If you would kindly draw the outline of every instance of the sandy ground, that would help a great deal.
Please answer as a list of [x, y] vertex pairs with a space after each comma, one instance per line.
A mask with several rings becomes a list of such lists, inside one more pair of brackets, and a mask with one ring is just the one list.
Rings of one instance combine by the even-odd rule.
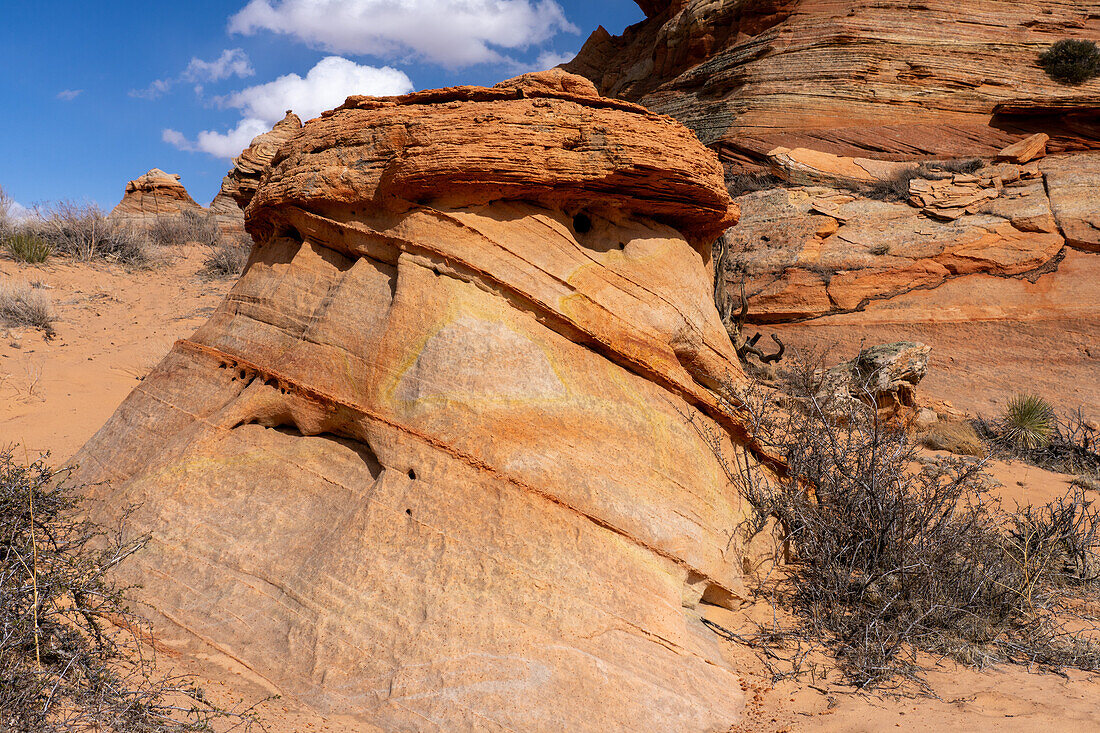
[[[115, 265], [79, 265], [57, 260], [42, 266], [26, 266], [0, 258], [0, 280], [36, 281], [46, 285], [58, 311], [57, 336], [48, 341], [36, 330], [0, 328], [0, 445], [19, 444], [29, 457], [50, 450], [55, 465], [70, 457], [100, 427], [140, 379], [165, 355], [175, 340], [189, 335], [204, 321], [232, 284], [227, 281], [208, 281], [198, 276], [204, 252], [199, 248], [179, 248], [153, 269], [131, 270]], [[940, 663], [927, 676], [936, 698], [913, 698], [858, 694], [830, 679], [770, 684], [764, 668], [749, 649], [726, 643], [726, 652], [744, 673], [744, 685], [749, 701], [744, 720], [730, 731], [793, 731], [854, 732], [898, 729], [916, 731], [1100, 731], [1100, 676], [1073, 673], [1062, 676], [1031, 674], [1018, 666], [981, 671]], [[995, 410], [1006, 389], [1035, 382], [1035, 369], [1025, 378], [1004, 367], [993, 380], [930, 376], [934, 394], [966, 409]], [[1019, 464], [995, 462], [990, 466], [1005, 501], [1044, 503], [1065, 493], [1070, 478]], [[166, 671], [197, 673], [213, 697], [227, 704], [243, 693], [252, 702], [274, 692], [244, 668], [213, 672], [200, 661], [160, 656]], [[258, 710], [271, 731], [361, 731], [342, 721], [321, 719], [286, 698], [264, 702]], [[1053, 324], [1036, 324], [1036, 332], [1013, 333], [1010, 324], [997, 324], [1002, 354], [1012, 342], [1034, 345], [1037, 353], [1059, 340], [1092, 339], [1097, 327], [1091, 319], [1078, 330], [1073, 323], [1063, 324], [1068, 335], [1060, 338]], [[956, 323], [939, 341], [939, 368], [981, 346]], [[844, 349], [869, 334], [891, 340], [910, 337], [887, 323], [868, 332], [846, 334], [844, 325], [813, 329], [818, 339], [832, 330]], [[1045, 390], [1067, 379], [1087, 390], [1100, 373], [1068, 376], [1048, 367], [1038, 380]], [[734, 629], [746, 619], [715, 607], [706, 610], [714, 622]], [[1088, 404], [1100, 398], [1091, 392], [1068, 395], [1071, 401]], [[1088, 368], [1092, 354], [1073, 362], [1073, 370]], [[1008, 360], [1014, 369], [1027, 359], [1027, 354]], [[927, 323], [918, 332], [930, 333]]]

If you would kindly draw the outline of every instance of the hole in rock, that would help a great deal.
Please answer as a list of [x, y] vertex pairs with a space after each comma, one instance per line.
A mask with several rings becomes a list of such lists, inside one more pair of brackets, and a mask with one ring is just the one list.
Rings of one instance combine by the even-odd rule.
[[587, 214], [579, 213], [573, 217], [573, 227], [574, 231], [580, 234], [585, 234], [591, 231], [593, 224], [592, 220]]
[[299, 231], [294, 227], [290, 226], [286, 226], [278, 231], [278, 237], [290, 239], [300, 242], [304, 241]]
[[409, 479], [414, 480], [416, 480], [416, 475], [415, 470], [411, 469], [409, 469], [408, 474]]
[[406, 509], [405, 512], [408, 516], [412, 516], [412, 510], [410, 509]]

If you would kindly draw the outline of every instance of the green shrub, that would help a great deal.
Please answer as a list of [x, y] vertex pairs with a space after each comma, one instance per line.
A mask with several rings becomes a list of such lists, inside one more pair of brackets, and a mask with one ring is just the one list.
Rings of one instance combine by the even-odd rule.
[[1039, 63], [1053, 80], [1068, 84], [1080, 84], [1100, 75], [1100, 48], [1092, 41], [1066, 39], [1053, 44], [1049, 49], [1039, 56]]
[[35, 264], [46, 262], [54, 248], [47, 241], [30, 231], [20, 231], [11, 235], [4, 243], [4, 248], [13, 259], [19, 262]]
[[1055, 417], [1053, 407], [1044, 399], [1036, 395], [1019, 394], [1012, 397], [1009, 402], [1001, 421], [1002, 425], [1001, 434], [1004, 440], [1018, 448], [1031, 450], [1043, 447], [1048, 444], [1055, 425]]

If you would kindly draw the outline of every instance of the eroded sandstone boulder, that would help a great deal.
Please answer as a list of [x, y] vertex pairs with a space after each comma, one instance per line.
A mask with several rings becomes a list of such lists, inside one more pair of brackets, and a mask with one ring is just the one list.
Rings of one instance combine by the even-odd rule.
[[179, 217], [185, 214], [194, 214], [198, 216], [205, 216], [206, 210], [194, 201], [180, 182], [180, 174], [169, 174], [159, 169], [155, 168], [138, 178], [127, 183], [123, 197], [119, 204], [110, 212], [109, 217], [114, 222], [146, 228], [153, 226], [159, 218], [170, 217]]
[[207, 324], [178, 344], [76, 457], [81, 482], [110, 482], [100, 493], [109, 514], [138, 503], [133, 525], [153, 538], [130, 570], [157, 611], [163, 641], [192, 658], [241, 662], [273, 690], [367, 730], [724, 731], [738, 719], [743, 700], [738, 682], [694, 608], [701, 602], [734, 607], [742, 596], [741, 549], [732, 535], [743, 509], [713, 448], [731, 451], [742, 425], [705, 387], [744, 379], [710, 296], [710, 242], [736, 219], [716, 158], [678, 123], [628, 103], [606, 100], [558, 73], [488, 88], [462, 87], [382, 99], [357, 97], [305, 126], [284, 143], [246, 209], [247, 227], [257, 242], [244, 274]]
[[255, 137], [244, 151], [234, 159], [234, 166], [223, 179], [220, 189], [211, 203], [210, 212], [219, 230], [226, 235], [239, 235], [244, 233], [245, 224], [243, 210], [251, 198], [280, 146], [292, 137], [302, 126], [300, 118], [288, 109], [284, 118], [275, 125], [272, 130]]

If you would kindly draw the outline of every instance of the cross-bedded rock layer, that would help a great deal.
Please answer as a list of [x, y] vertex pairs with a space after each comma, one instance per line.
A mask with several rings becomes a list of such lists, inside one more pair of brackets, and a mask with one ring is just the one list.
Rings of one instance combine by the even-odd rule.
[[188, 212], [203, 217], [207, 211], [194, 201], [180, 182], [180, 174], [169, 174], [159, 169], [155, 168], [138, 178], [127, 183], [122, 201], [110, 212], [110, 219], [116, 222], [146, 228], [151, 227], [160, 218], [179, 217]]
[[326, 713], [350, 716], [364, 730], [725, 730], [740, 716], [741, 688], [693, 608], [701, 601], [731, 606], [741, 592], [742, 554], [732, 534], [742, 510], [714, 447], [731, 455], [739, 417], [725, 412], [705, 386], [742, 379], [736, 356], [709, 297], [709, 242], [735, 220], [715, 156], [673, 120], [597, 96], [589, 84], [559, 73], [523, 77], [493, 89], [466, 87], [385, 99], [350, 98], [343, 107], [307, 124], [282, 147], [245, 213], [256, 244], [245, 273], [207, 324], [173, 349], [78, 456], [79, 480], [111, 482], [102, 493], [112, 511], [137, 502], [136, 528], [153, 534], [150, 548], [134, 560], [144, 597], [158, 608], [167, 642], [194, 655], [237, 659], [276, 689]]
[[603, 94], [637, 102], [673, 116], [698, 133], [702, 142], [719, 148], [729, 164], [754, 163], [776, 147], [809, 148], [842, 155], [907, 160], [928, 156], [991, 155], [1026, 132], [1044, 131], [1052, 135], [1051, 152], [1097, 146], [1100, 135], [1095, 116], [1100, 79], [1078, 86], [1057, 85], [1038, 65], [1039, 53], [1064, 38], [1100, 38], [1100, 4], [1092, 0], [975, 0], [964, 5], [949, 0], [858, 2], [847, 0], [639, 0], [648, 18], [615, 38], [600, 27], [565, 69], [592, 79]]

